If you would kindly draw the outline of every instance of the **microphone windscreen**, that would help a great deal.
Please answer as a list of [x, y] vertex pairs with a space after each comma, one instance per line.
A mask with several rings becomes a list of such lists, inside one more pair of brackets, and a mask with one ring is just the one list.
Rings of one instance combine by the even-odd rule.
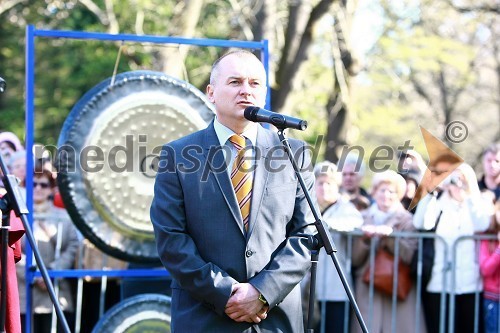
[[252, 121], [256, 121], [257, 119], [257, 112], [258, 112], [260, 108], [258, 107], [252, 106], [250, 106], [246, 108], [244, 112], [244, 117], [248, 120]]

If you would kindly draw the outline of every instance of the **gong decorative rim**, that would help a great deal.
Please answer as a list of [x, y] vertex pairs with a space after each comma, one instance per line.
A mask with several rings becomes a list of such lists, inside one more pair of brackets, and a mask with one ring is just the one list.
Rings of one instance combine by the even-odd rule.
[[154, 180], [159, 155], [162, 145], [205, 127], [214, 117], [213, 107], [204, 94], [188, 83], [159, 72], [147, 71], [134, 71], [121, 74], [103, 81], [85, 94], [75, 105], [66, 119], [59, 137], [57, 158], [58, 182], [63, 201], [73, 221], [83, 235], [102, 251], [122, 260], [141, 262], [159, 262], [154, 240], [154, 235], [149, 216], [149, 208], [152, 200]]
[[171, 298], [161, 294], [144, 294], [128, 298], [115, 305], [104, 314], [92, 331], [92, 333], [135, 333], [150, 332], [167, 333], [171, 331], [170, 327], [171, 323]]

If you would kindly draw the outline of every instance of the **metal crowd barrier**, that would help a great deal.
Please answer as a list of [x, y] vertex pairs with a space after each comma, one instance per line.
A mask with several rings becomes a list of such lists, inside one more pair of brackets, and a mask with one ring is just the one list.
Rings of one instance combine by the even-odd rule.
[[[168, 277], [168, 272], [164, 270], [151, 271], [137, 270], [135, 274], [133, 270], [95, 270], [75, 269], [73, 274], [68, 274], [67, 270], [64, 274], [58, 274], [58, 271], [49, 271], [50, 275], [56, 279], [61, 278], [77, 278], [77, 290], [75, 300], [75, 326], [71, 328], [76, 333], [81, 333], [81, 321], [85, 319], [85, 315], [82, 311], [83, 289], [83, 279], [82, 274], [86, 273], [88, 277], [92, 277], [100, 280], [101, 289], [99, 303], [99, 318], [105, 313], [105, 301], [107, 290], [107, 282], [109, 277], [121, 278], [125, 276], [147, 277]], [[496, 235], [474, 235], [458, 237], [451, 249], [452, 253], [452, 260], [445, 265], [444, 270], [451, 271], [452, 277], [452, 291], [449, 295], [448, 315], [449, 320], [447, 332], [445, 332], [445, 317], [446, 306], [445, 279], [443, 279], [443, 285], [440, 302], [440, 316], [441, 320], [439, 333], [453, 333], [454, 329], [453, 315], [455, 310], [455, 295], [454, 291], [456, 275], [456, 250], [459, 243], [471, 239], [476, 242], [475, 255], [477, 261], [479, 257], [479, 241], [485, 239], [496, 239]], [[441, 237], [431, 233], [410, 232], [395, 232], [389, 236], [395, 238], [395, 257], [399, 256], [399, 240], [403, 238], [412, 238], [417, 239], [417, 247], [416, 252], [420, 264], [422, 260], [423, 238], [431, 238], [445, 242]], [[420, 269], [415, 282], [416, 294], [415, 314], [416, 322], [415, 332], [419, 332], [425, 323], [420, 321], [422, 310], [423, 312], [421, 293], [423, 289], [421, 271]], [[351, 265], [352, 251], [352, 246], [354, 238], [363, 234], [358, 231], [342, 232], [347, 239], [347, 246], [345, 250], [347, 269], [344, 273], [348, 276], [352, 273]], [[391, 298], [391, 307], [392, 333], [399, 333], [395, 329], [398, 318], [397, 314], [398, 302], [397, 295], [393, 294]], [[484, 319], [480, 317], [480, 292], [476, 292], [474, 310], [475, 326], [474, 333], [479, 333], [479, 321]], [[374, 295], [375, 291], [371, 282], [368, 295], [369, 313], [364, 318], [369, 329], [371, 325]], [[351, 325], [354, 318], [350, 312], [350, 308], [347, 303], [344, 314], [345, 322], [343, 333], [351, 332]], [[320, 333], [325, 333], [325, 305], [320, 313]], [[375, 259], [376, 242], [372, 241], [370, 247], [369, 262], [373, 263]], [[80, 255], [76, 267], [82, 268], [83, 255]], [[398, 277], [396, 274], [393, 280], [396, 286], [398, 283]]]
[[[475, 251], [475, 258], [479, 264], [479, 240], [491, 240], [497, 239], [496, 235], [477, 234], [475, 235], [459, 237], [454, 243], [451, 249], [445, 248], [444, 257], [448, 257], [448, 251], [451, 250], [452, 260], [444, 266], [444, 271], [450, 271], [452, 275], [451, 293], [449, 295], [445, 292], [446, 279], [443, 279], [443, 283], [440, 301], [440, 324], [439, 333], [454, 333], [455, 329], [454, 327], [455, 297], [456, 269], [456, 250], [459, 243], [471, 239], [476, 242]], [[395, 232], [388, 237], [395, 238], [395, 243], [394, 254], [397, 258], [399, 254], [399, 240], [403, 238], [409, 238], [416, 239], [418, 245], [415, 252], [418, 257], [419, 269], [415, 283], [416, 295], [415, 315], [416, 323], [415, 332], [420, 332], [425, 324], [420, 319], [423, 312], [422, 297], [422, 291], [426, 288], [422, 284], [422, 273], [421, 268], [422, 259], [423, 239], [428, 238], [437, 239], [438, 241], [445, 242], [443, 238], [433, 233], [419, 232]], [[354, 238], [363, 234], [359, 231], [341, 232], [347, 239], [347, 245], [346, 249], [338, 249], [338, 251], [345, 251], [347, 269], [344, 273], [348, 276], [352, 274], [352, 247]], [[369, 289], [368, 300], [358, 300], [358, 302], [363, 302], [367, 301], [369, 305], [369, 310], [368, 314], [362, 314], [369, 330], [370, 330], [372, 318], [374, 295], [375, 291], [372, 283], [369, 283]], [[480, 322], [484, 318], [480, 318], [481, 296], [481, 291], [475, 292], [474, 313], [474, 333], [479, 333]], [[400, 333], [395, 330], [398, 318], [397, 314], [398, 302], [397, 295], [393, 293], [391, 298], [392, 304], [391, 309], [392, 333]], [[350, 312], [350, 307], [347, 305], [344, 312], [344, 333], [350, 333], [352, 321], [355, 320]], [[323, 303], [321, 308], [319, 330], [320, 333], [325, 333], [325, 315], [326, 317], [325, 305], [326, 301], [320, 301], [317, 303]], [[375, 243], [372, 239], [370, 246], [369, 260], [372, 265], [375, 259], [376, 249]], [[446, 299], [448, 295], [448, 302], [448, 327], [447, 332], [445, 323]], [[397, 274], [393, 281], [395, 286], [399, 283]], [[355, 290], [356, 286], [350, 286]], [[396, 265], [395, 271], [397, 271], [397, 262]]]
[[[93, 280], [92, 284], [95, 286], [99, 285], [99, 294], [98, 301], [95, 305], [98, 309], [98, 320], [104, 316], [105, 312], [128, 297], [131, 292], [124, 291], [124, 282], [135, 278], [152, 280], [157, 279], [168, 280], [170, 276], [169, 272], [162, 267], [156, 268], [126, 268], [127, 262], [122, 262], [125, 268], [115, 269], [109, 268], [111, 260], [117, 260], [96, 249], [92, 256], [99, 256], [100, 265], [94, 265], [90, 269], [85, 267], [84, 261], [85, 259], [84, 251], [85, 245], [81, 241], [74, 269], [60, 270], [48, 270], [49, 276], [53, 279], [55, 286], [60, 279], [68, 279], [75, 280], [74, 309], [74, 325], [70, 325], [71, 332], [76, 333], [90, 333], [90, 331], [82, 328], [82, 323], [89, 320], [87, 314], [83, 310], [83, 301], [84, 297], [89, 296], [84, 294], [84, 281]], [[109, 284], [109, 279], [117, 279], [119, 283], [120, 293], [119, 297], [114, 296], [116, 302], [109, 303], [108, 294], [116, 294], [116, 290], [110, 291]], [[51, 332], [57, 332], [57, 322], [54, 310], [52, 312], [52, 327]], [[42, 276], [38, 270], [34, 274], [35, 277]], [[27, 314], [34, 313], [31, 311], [27, 311]], [[158, 291], [158, 293], [166, 293]]]

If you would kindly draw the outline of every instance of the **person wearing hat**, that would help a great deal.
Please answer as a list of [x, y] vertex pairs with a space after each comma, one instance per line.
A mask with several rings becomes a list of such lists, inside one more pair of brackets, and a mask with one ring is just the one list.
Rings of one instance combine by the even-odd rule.
[[[15, 152], [25, 150], [21, 143], [18, 137], [14, 133], [10, 132], [0, 132], [0, 154], [4, 163], [5, 163], [5, 167], [9, 168], [10, 161], [11, 157]], [[0, 180], [0, 195], [5, 194], [4, 183]]]
[[0, 132], [0, 152], [4, 159], [4, 163], [9, 164], [10, 156], [17, 151], [21, 151], [25, 149], [24, 148], [21, 143], [18, 137], [14, 133], [10, 132]]

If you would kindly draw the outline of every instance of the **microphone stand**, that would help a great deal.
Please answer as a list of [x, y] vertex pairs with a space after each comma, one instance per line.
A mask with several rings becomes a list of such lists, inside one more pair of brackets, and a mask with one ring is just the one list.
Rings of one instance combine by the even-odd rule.
[[298, 167], [293, 157], [293, 153], [288, 141], [285, 136], [283, 127], [277, 127], [278, 129], [277, 134], [285, 150], [294, 169], [306, 199], [315, 219], [314, 224], [318, 232], [318, 233], [309, 238], [309, 242], [312, 246], [311, 255], [313, 263], [311, 267], [311, 293], [310, 295], [308, 316], [307, 333], [311, 333], [315, 331], [312, 327], [313, 323], [314, 304], [313, 297], [314, 299], [317, 260], [317, 253], [321, 247], [325, 248], [326, 252], [331, 258], [340, 278], [350, 302], [352, 308], [356, 316], [361, 328], [364, 333], [368, 333], [368, 330], [360, 312], [359, 308], [355, 300], [351, 289], [343, 272], [336, 255], [336, 250], [332, 244], [320, 217], [315, 208]]
[[45, 265], [43, 262], [30, 226], [27, 221], [26, 216], [29, 212], [27, 208], [18, 186], [16, 177], [9, 174], [1, 155], [0, 157], [0, 164], [2, 175], [2, 179], [7, 192], [0, 200], [0, 208], [2, 211], [2, 244], [1, 268], [2, 270], [1, 283], [0, 326], [1, 333], [5, 332], [6, 310], [7, 251], [9, 230], [10, 228], [10, 213], [13, 209], [17, 217], [20, 217], [24, 227], [26, 235], [33, 251], [36, 261], [46, 286], [60, 323], [62, 326], [64, 333], [71, 333], [65, 317], [62, 311], [55, 293], [53, 285], [51, 281]]

